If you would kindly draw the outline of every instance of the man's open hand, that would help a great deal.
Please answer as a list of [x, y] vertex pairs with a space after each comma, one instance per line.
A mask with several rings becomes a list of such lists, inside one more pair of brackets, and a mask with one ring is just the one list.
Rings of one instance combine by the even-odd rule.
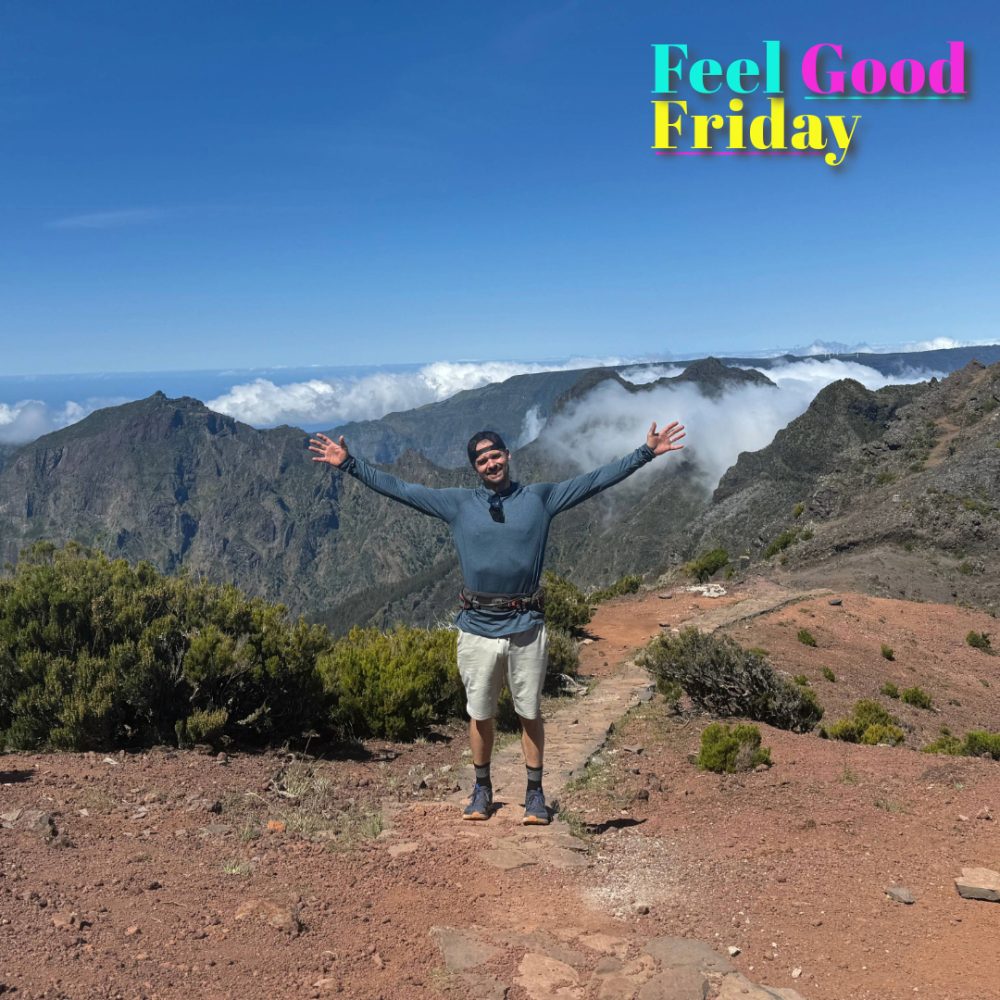
[[684, 446], [676, 442], [685, 437], [684, 426], [675, 421], [669, 424], [658, 432], [656, 422], [652, 423], [647, 435], [646, 443], [656, 456], [672, 451], [681, 450]]
[[314, 462], [324, 462], [339, 467], [350, 457], [342, 434], [336, 442], [322, 433], [317, 433], [315, 437], [310, 439], [309, 450], [315, 453], [313, 458]]

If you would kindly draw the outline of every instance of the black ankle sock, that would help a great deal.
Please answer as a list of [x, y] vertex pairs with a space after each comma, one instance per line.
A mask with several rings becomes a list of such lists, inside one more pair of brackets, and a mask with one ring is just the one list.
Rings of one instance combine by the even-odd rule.
[[541, 789], [542, 785], [542, 779], [543, 767], [534, 768], [527, 765], [526, 769], [527, 773], [527, 787], [528, 791]]
[[487, 788], [492, 788], [490, 769], [490, 762], [482, 765], [474, 764], [475, 776], [476, 783]]

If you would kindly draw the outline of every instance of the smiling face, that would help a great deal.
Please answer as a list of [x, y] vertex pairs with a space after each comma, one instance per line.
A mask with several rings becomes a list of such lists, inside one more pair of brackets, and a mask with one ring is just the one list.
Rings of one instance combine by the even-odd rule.
[[502, 492], [507, 489], [510, 484], [509, 469], [509, 452], [499, 448], [491, 441], [487, 439], [477, 443], [474, 467], [484, 487], [497, 492]]

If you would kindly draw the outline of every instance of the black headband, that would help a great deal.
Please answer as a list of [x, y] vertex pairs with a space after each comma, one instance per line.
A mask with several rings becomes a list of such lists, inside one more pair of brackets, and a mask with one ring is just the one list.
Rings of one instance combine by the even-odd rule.
[[494, 448], [504, 451], [508, 450], [501, 436], [494, 431], [484, 430], [473, 435], [470, 439], [467, 447], [468, 459], [474, 467], [478, 453], [476, 446], [483, 441], [489, 441]]

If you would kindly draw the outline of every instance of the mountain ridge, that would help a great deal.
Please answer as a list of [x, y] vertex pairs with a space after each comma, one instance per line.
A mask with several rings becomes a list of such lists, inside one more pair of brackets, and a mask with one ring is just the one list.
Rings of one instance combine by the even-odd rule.
[[[457, 567], [446, 526], [373, 494], [355, 481], [309, 462], [305, 432], [289, 426], [258, 430], [186, 396], [172, 400], [159, 394], [99, 412], [10, 452], [0, 467], [0, 557], [12, 563], [21, 547], [37, 539], [76, 540], [133, 561], [144, 559], [171, 573], [183, 569], [285, 604], [340, 629], [360, 619], [435, 621], [453, 607]], [[873, 488], [863, 470], [874, 461], [889, 463], [874, 472], [908, 481], [915, 475], [892, 456], [933, 450], [926, 421], [913, 406], [935, 399], [961, 424], [952, 436], [961, 438], [974, 410], [981, 428], [992, 427], [993, 370], [974, 366], [943, 381], [871, 391], [852, 381], [836, 383], [819, 393], [805, 414], [782, 430], [767, 448], [741, 454], [710, 496], [685, 452], [562, 516], [553, 524], [548, 565], [586, 585], [601, 585], [629, 572], [656, 574], [714, 544], [724, 545], [735, 557], [745, 551], [757, 562], [777, 535], [808, 524], [812, 533], [784, 552], [788, 572], [831, 558], [844, 539], [830, 525], [851, 513], [849, 499]], [[388, 472], [432, 486], [475, 485], [475, 477], [465, 462], [462, 433], [463, 465], [446, 469], [403, 442]], [[651, 390], [631, 384], [610, 368], [563, 373], [548, 387], [545, 404], [554, 415], [609, 379], [633, 395]], [[706, 359], [689, 367], [689, 378], [672, 376], [651, 385], [690, 382], [708, 397], [725, 385], [773, 385], [765, 376]], [[540, 439], [514, 451], [514, 475], [527, 481], [565, 477], [580, 470], [547, 447], [544, 428]], [[463, 397], [456, 412], [467, 412], [479, 392], [487, 408], [503, 405], [520, 420], [529, 412], [531, 375]], [[955, 486], [957, 501], [982, 506], [990, 529], [995, 509], [983, 484], [992, 467]], [[958, 483], [971, 461], [964, 437], [956, 454], [941, 459]], [[420, 409], [443, 425], [449, 424], [447, 402]], [[959, 585], [960, 592], [993, 601], [989, 588]], [[952, 553], [961, 550], [964, 535], [942, 530]], [[886, 523], [885, 533], [901, 538], [904, 525]], [[807, 520], [793, 519], [789, 511], [802, 502]], [[977, 584], [984, 573], [974, 569], [966, 583]], [[867, 520], [858, 514], [856, 530], [861, 532]], [[978, 560], [982, 546], [967, 545]]]

